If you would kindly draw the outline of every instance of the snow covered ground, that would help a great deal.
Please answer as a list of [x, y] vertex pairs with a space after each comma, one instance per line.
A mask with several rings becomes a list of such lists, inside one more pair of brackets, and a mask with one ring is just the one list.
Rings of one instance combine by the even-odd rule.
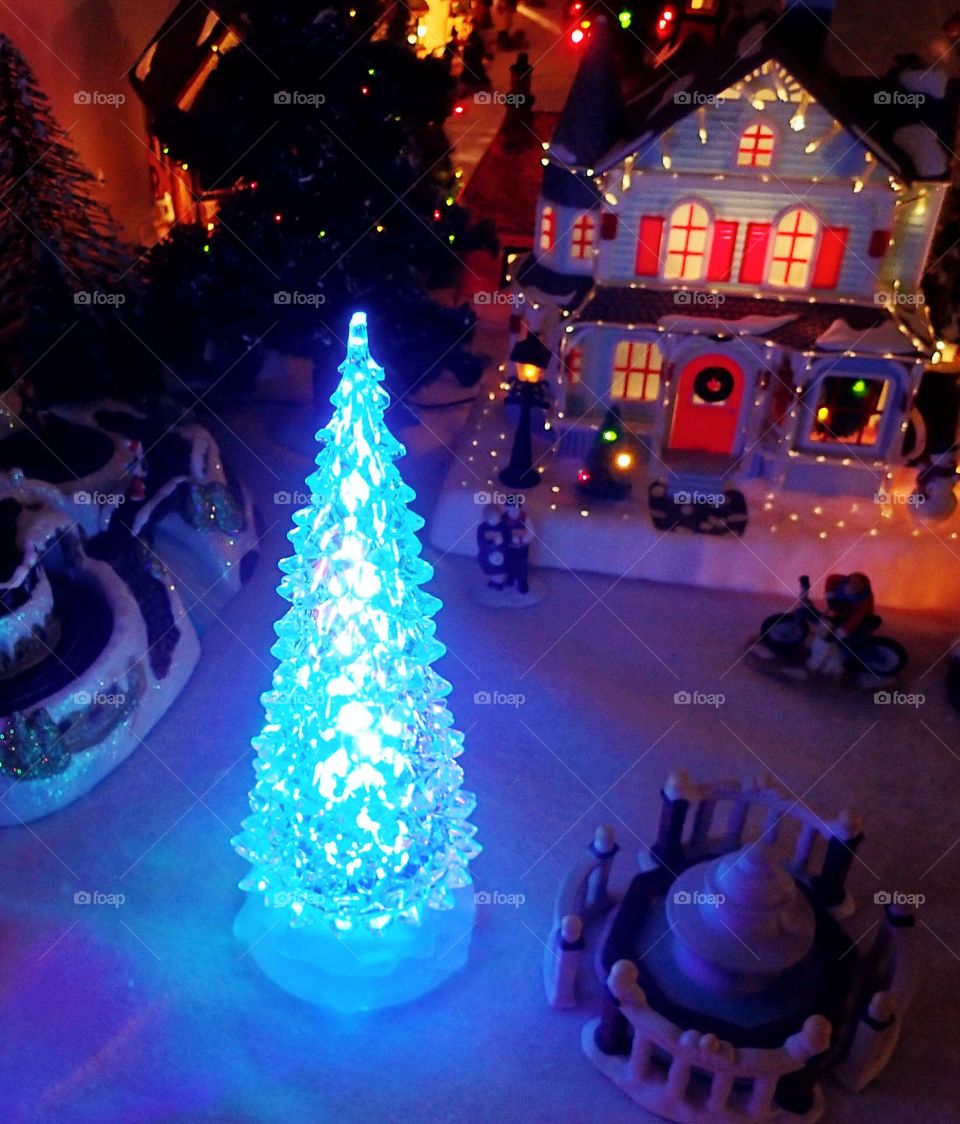
[[[823, 496], [781, 491], [762, 479], [734, 482], [746, 499], [750, 518], [744, 536], [658, 531], [652, 524], [647, 499], [648, 483], [665, 477], [663, 466], [652, 460], [646, 471], [637, 471], [628, 501], [600, 503], [581, 497], [574, 481], [583, 458], [561, 456], [551, 442], [555, 429], [539, 438], [533, 455], [542, 475], [542, 485], [526, 493], [526, 509], [537, 534], [531, 557], [541, 566], [582, 570], [664, 582], [683, 582], [715, 588], [793, 595], [799, 574], [809, 574], [817, 586], [831, 570], [860, 570], [870, 575], [879, 605], [923, 609], [960, 604], [960, 511], [941, 523], [922, 517], [911, 500], [916, 470], [900, 469], [882, 502], [875, 497]], [[429, 526], [430, 541], [439, 549], [467, 555], [475, 554], [474, 530], [487, 495], [511, 492], [497, 477], [509, 459], [514, 431], [492, 372], [457, 444]], [[717, 503], [705, 492], [703, 503]]]
[[[462, 762], [479, 802], [476, 818], [484, 851], [474, 865], [477, 889], [524, 896], [522, 905], [481, 906], [468, 971], [418, 1004], [373, 1016], [337, 1019], [275, 990], [230, 935], [245, 864], [230, 849], [252, 779], [250, 737], [260, 729], [259, 694], [270, 680], [272, 628], [284, 605], [274, 592], [292, 508], [274, 493], [294, 492], [309, 470], [316, 422], [309, 410], [265, 405], [227, 415], [226, 453], [255, 491], [264, 519], [263, 563], [248, 586], [204, 629], [204, 657], [183, 694], [130, 759], [87, 796], [59, 814], [25, 828], [0, 830], [0, 982], [7, 1061], [0, 1076], [0, 1115], [5, 1122], [377, 1121], [634, 1121], [648, 1119], [581, 1056], [579, 1030], [591, 1012], [553, 1013], [544, 1004], [540, 961], [558, 881], [603, 821], [614, 825], [623, 847], [614, 883], [624, 885], [634, 850], [655, 837], [660, 783], [678, 764], [703, 777], [775, 775], [802, 800], [829, 814], [852, 802], [865, 815], [867, 835], [851, 878], [855, 894], [867, 904], [881, 888], [926, 895], [918, 916], [925, 975], [895, 1060], [874, 1088], [857, 1097], [827, 1083], [830, 1122], [940, 1124], [959, 1119], [960, 1087], [953, 1028], [960, 1003], [959, 827], [955, 794], [960, 773], [960, 718], [949, 710], [943, 692], [944, 652], [960, 626], [956, 618], [889, 612], [886, 630], [906, 643], [913, 657], [904, 689], [926, 696], [921, 706], [875, 706], [871, 697], [808, 691], [758, 677], [742, 661], [743, 641], [761, 617], [783, 604], [781, 597], [715, 592], [554, 570], [543, 574], [547, 599], [518, 616], [482, 610], [468, 595], [479, 574], [471, 560], [427, 551], [436, 564], [439, 634], [450, 650], [440, 666], [454, 685], [451, 706], [468, 745]], [[424, 411], [425, 426], [400, 433], [413, 451], [403, 468], [428, 515], [466, 409]], [[723, 694], [719, 707], [674, 704], [677, 691]], [[479, 691], [523, 697], [513, 705], [475, 702]], [[81, 892], [113, 895], [113, 904], [79, 904]]]

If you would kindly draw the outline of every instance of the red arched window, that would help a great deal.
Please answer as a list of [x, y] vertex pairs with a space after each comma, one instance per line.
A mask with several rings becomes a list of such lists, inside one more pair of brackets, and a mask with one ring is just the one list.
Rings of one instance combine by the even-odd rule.
[[757, 123], [750, 126], [741, 134], [737, 156], [737, 166], [769, 167], [772, 161], [775, 139], [775, 134], [772, 128], [764, 124]]

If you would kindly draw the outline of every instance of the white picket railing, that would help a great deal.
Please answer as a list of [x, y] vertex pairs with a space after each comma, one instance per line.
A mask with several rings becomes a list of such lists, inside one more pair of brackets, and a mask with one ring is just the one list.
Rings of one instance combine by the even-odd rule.
[[780, 1078], [803, 1067], [809, 1059], [829, 1048], [831, 1025], [822, 1015], [809, 1016], [798, 1033], [789, 1037], [782, 1046], [771, 1049], [738, 1049], [714, 1036], [680, 1028], [648, 1007], [644, 992], [637, 984], [637, 968], [630, 960], [616, 961], [607, 980], [610, 992], [633, 1031], [629, 1056], [609, 1055], [600, 1050], [595, 1040], [599, 1019], [585, 1026], [582, 1045], [595, 1064], [637, 1103], [649, 1111], [682, 1124], [751, 1124], [788, 1119], [799, 1124], [812, 1124], [823, 1112], [822, 1094], [814, 1087], [811, 1106], [806, 1112], [785, 1114], [773, 1101]]

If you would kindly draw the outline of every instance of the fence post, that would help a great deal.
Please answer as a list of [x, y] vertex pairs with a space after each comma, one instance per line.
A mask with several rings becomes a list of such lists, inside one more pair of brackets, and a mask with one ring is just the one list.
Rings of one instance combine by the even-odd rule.
[[857, 849], [864, 838], [861, 819], [856, 813], [849, 809], [840, 814], [836, 827], [842, 834], [832, 834], [827, 844], [827, 849], [821, 872], [810, 879], [811, 886], [818, 900], [840, 919], [851, 916], [855, 909], [855, 905], [846, 888], [846, 881]]
[[589, 914], [605, 911], [611, 904], [608, 886], [613, 859], [620, 848], [616, 841], [613, 829], [605, 824], [597, 828], [594, 839], [589, 849], [599, 862], [587, 880], [585, 903]]
[[670, 774], [661, 792], [662, 806], [657, 840], [652, 850], [653, 855], [660, 865], [672, 873], [679, 873], [679, 869], [685, 865], [685, 856], [682, 842], [682, 838], [686, 815], [690, 805], [690, 796], [692, 788], [689, 776], [684, 770], [676, 770]]
[[546, 985], [551, 1006], [558, 1009], [569, 1009], [578, 1006], [577, 984], [579, 968], [586, 942], [583, 936], [583, 924], [580, 918], [571, 914], [563, 917], [553, 936], [553, 946], [548, 952]]

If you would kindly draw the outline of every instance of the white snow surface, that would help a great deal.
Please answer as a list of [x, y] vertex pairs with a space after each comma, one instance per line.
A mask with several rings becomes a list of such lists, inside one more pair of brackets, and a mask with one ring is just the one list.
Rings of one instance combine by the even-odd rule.
[[[322, 410], [262, 406], [225, 415], [238, 440], [221, 432], [225, 453], [252, 487], [264, 517], [263, 563], [248, 585], [207, 626], [200, 663], [183, 693], [131, 757], [87, 796], [29, 829], [3, 829], [3, 1022], [16, 1061], [0, 1074], [4, 1121], [84, 1124], [120, 1121], [430, 1120], [624, 1124], [650, 1119], [589, 1064], [580, 1051], [580, 1031], [597, 1004], [561, 1014], [547, 1009], [540, 963], [555, 894], [564, 871], [583, 856], [598, 823], [611, 823], [621, 844], [612, 885], [623, 888], [637, 850], [656, 836], [660, 785], [676, 765], [706, 779], [773, 773], [801, 799], [830, 817], [851, 803], [866, 817], [866, 838], [850, 879], [867, 929], [877, 917], [871, 898], [879, 889], [925, 893], [917, 927], [926, 968], [895, 1059], [877, 1084], [858, 1096], [825, 1082], [830, 1124], [942, 1124], [957, 1119], [960, 1077], [947, 1024], [960, 1005], [960, 924], [956, 800], [959, 720], [944, 698], [945, 655], [960, 626], [957, 615], [888, 613], [884, 630], [904, 641], [913, 655], [903, 690], [925, 695], [924, 705], [875, 705], [870, 696], [803, 689], [756, 676], [742, 658], [746, 639], [763, 616], [788, 606], [786, 590], [759, 595], [672, 586], [562, 570], [540, 573], [547, 597], [522, 615], [485, 611], [468, 594], [481, 575], [472, 560], [426, 549], [437, 570], [431, 589], [444, 600], [437, 631], [449, 650], [438, 668], [454, 683], [450, 704], [467, 741], [463, 763], [484, 851], [473, 865], [477, 889], [525, 896], [521, 906], [480, 906], [468, 969], [442, 989], [409, 1006], [370, 1016], [340, 1017], [315, 1009], [273, 987], [231, 936], [246, 864], [231, 850], [253, 778], [251, 740], [263, 721], [259, 695], [271, 683], [273, 626], [286, 606], [274, 592], [292, 509], [272, 502], [275, 491], [297, 489], [309, 471]], [[400, 463], [428, 515], [466, 410], [424, 412], [425, 427], [396, 434], [416, 451]], [[678, 690], [723, 694], [719, 707], [674, 704]], [[74, 904], [79, 891], [125, 895], [122, 906]], [[474, 702], [480, 691], [512, 698], [512, 704]]]
[[[748, 504], [749, 521], [744, 536], [696, 534], [689, 530], [659, 531], [651, 522], [647, 496], [649, 481], [666, 478], [666, 467], [653, 456], [648, 466], [635, 470], [632, 493], [624, 502], [598, 501], [580, 496], [574, 480], [582, 459], [560, 455], [551, 447], [557, 436], [553, 430], [535, 438], [534, 459], [543, 473], [541, 485], [526, 492], [526, 507], [538, 529], [530, 559], [538, 566], [594, 572], [622, 577], [793, 597], [799, 575], [808, 574], [816, 586], [832, 571], [864, 571], [871, 577], [878, 604], [889, 607], [949, 610], [960, 603], [960, 511], [940, 522], [924, 517], [924, 507], [912, 501], [916, 469], [899, 468], [883, 493], [827, 496], [783, 490], [763, 478], [736, 480], [730, 485], [742, 491]], [[446, 552], [474, 556], [476, 548], [474, 532], [486, 497], [512, 490], [499, 482], [498, 473], [509, 461], [514, 427], [491, 380], [486, 381], [461, 435], [447, 442], [454, 452], [428, 526], [431, 544]], [[861, 467], [851, 455], [851, 476]], [[702, 493], [709, 510], [710, 492]]]

